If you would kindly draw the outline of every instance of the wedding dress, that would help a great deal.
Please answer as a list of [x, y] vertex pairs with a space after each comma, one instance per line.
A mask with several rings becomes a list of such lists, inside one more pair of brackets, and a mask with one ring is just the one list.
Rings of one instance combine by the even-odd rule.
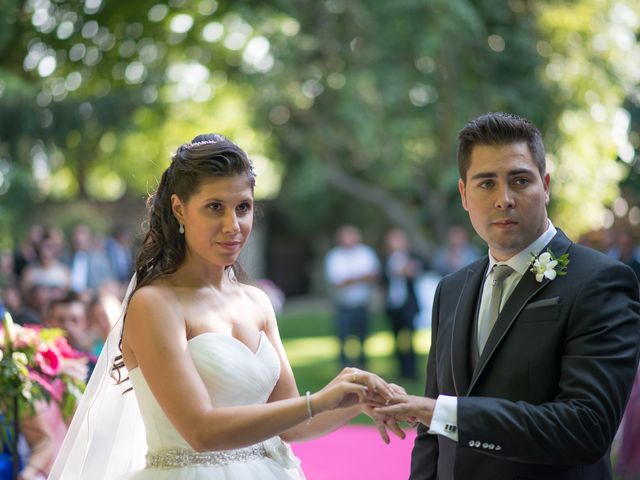
[[[297, 460], [288, 446], [277, 437], [242, 449], [199, 453], [194, 451], [175, 429], [155, 399], [138, 367], [129, 372], [130, 379], [145, 427], [148, 450], [146, 456], [146, 467], [126, 478], [133, 480], [215, 480], [242, 479], [279, 480], [304, 479]], [[279, 360], [275, 350], [265, 334], [261, 332], [258, 348], [254, 353], [243, 343], [231, 336], [217, 333], [204, 333], [188, 340], [188, 348], [198, 372], [205, 384], [214, 407], [247, 405], [265, 403], [279, 378]]]
[[[120, 353], [119, 347], [127, 301], [136, 285], [135, 275], [129, 284], [120, 314], [106, 341], [49, 476], [50, 480], [305, 480], [298, 461], [288, 446], [278, 436], [243, 449], [200, 453], [193, 451], [172, 425], [154, 398], [139, 368], [121, 369], [124, 379], [128, 375], [131, 383], [116, 384], [111, 377], [113, 363]], [[262, 331], [257, 351], [253, 352], [244, 344], [233, 337], [215, 333], [204, 333], [189, 340], [187, 346], [197, 370], [204, 382], [214, 406], [239, 406], [266, 402], [279, 377], [280, 366], [276, 350]], [[123, 393], [128, 386], [133, 386], [133, 392]]]

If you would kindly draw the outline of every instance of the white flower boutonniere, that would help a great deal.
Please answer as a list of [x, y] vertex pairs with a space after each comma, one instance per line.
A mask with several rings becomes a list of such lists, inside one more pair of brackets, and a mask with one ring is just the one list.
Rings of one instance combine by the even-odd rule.
[[556, 257], [550, 249], [537, 256], [532, 253], [531, 270], [535, 275], [537, 282], [542, 282], [544, 278], [548, 278], [550, 280], [554, 280], [559, 275], [561, 276], [566, 275], [566, 270], [569, 263], [569, 254], [565, 253], [560, 257]]

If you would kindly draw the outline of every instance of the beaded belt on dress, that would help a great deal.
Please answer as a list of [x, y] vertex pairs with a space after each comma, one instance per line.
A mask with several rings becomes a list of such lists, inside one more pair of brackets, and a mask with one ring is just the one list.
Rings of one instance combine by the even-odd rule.
[[249, 447], [232, 450], [201, 452], [185, 449], [175, 449], [146, 453], [146, 469], [153, 468], [166, 469], [197, 466], [218, 466], [225, 465], [237, 462], [245, 462], [267, 456], [267, 452], [265, 448], [262, 444], [258, 444]]

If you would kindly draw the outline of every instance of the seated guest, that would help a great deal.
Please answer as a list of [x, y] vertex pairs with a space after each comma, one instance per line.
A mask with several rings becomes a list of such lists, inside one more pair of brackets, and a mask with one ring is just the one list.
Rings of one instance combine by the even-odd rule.
[[23, 294], [27, 294], [33, 286], [40, 286], [50, 289], [52, 298], [59, 298], [64, 296], [70, 285], [70, 280], [69, 269], [58, 259], [58, 248], [53, 238], [45, 237], [40, 244], [36, 247], [37, 261], [25, 267], [22, 274], [21, 281], [21, 286]]
[[64, 298], [52, 301], [44, 321], [44, 326], [51, 328], [59, 328], [65, 331], [69, 343], [72, 348], [81, 352], [86, 353], [89, 358], [88, 365], [89, 369], [87, 381], [95, 364], [95, 357], [91, 354], [96, 338], [96, 334], [90, 325], [87, 314], [87, 310], [85, 305], [77, 294], [70, 292]]

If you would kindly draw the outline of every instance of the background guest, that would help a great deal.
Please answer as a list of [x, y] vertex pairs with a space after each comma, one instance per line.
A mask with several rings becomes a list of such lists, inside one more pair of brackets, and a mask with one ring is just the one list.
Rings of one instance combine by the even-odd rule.
[[67, 262], [71, 273], [71, 289], [78, 294], [83, 294], [87, 293], [89, 297], [93, 293], [105, 282], [113, 279], [113, 276], [110, 264], [106, 254], [102, 248], [96, 248], [95, 243], [100, 243], [94, 237], [88, 225], [79, 222], [72, 230], [71, 237], [72, 252]]
[[479, 249], [472, 245], [469, 239], [469, 235], [466, 229], [460, 225], [453, 225], [449, 227], [447, 234], [447, 240], [446, 244], [436, 249], [432, 261], [432, 267], [439, 275], [444, 276], [454, 272], [478, 259], [481, 255]]
[[350, 225], [344, 225], [337, 230], [336, 237], [337, 245], [328, 252], [325, 258], [325, 274], [330, 287], [330, 291], [335, 307], [336, 329], [340, 344], [340, 361], [343, 366], [347, 366], [351, 359], [345, 348], [348, 337], [356, 335], [359, 347], [358, 365], [363, 368], [366, 364], [366, 356], [364, 346], [369, 324], [369, 310], [380, 268], [379, 261], [373, 249], [369, 246], [362, 243], [360, 231], [354, 226]]
[[405, 378], [416, 378], [416, 359], [413, 347], [414, 319], [420, 310], [414, 284], [415, 280], [424, 271], [424, 263], [418, 256], [410, 251], [408, 237], [402, 229], [392, 229], [386, 233], [385, 238], [386, 257], [383, 262], [383, 273], [382, 278], [385, 289], [385, 310], [394, 335], [396, 356], [398, 360], [400, 369], [400, 375]]

